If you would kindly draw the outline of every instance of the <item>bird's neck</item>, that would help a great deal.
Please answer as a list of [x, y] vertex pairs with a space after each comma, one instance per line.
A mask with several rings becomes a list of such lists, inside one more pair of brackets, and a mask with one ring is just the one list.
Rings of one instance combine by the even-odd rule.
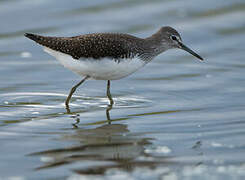
[[157, 33], [151, 36], [144, 39], [145, 47], [144, 45], [146, 54], [147, 55], [149, 56], [151, 60], [155, 57], [168, 49], [167, 46], [167, 44], [165, 47], [164, 42], [161, 38], [160, 39]]

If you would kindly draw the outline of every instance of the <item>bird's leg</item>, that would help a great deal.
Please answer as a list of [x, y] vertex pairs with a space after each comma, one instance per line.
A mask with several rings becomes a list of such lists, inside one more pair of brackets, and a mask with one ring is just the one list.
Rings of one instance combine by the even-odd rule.
[[108, 80], [107, 85], [107, 96], [110, 102], [110, 106], [111, 106], [115, 103], [114, 102], [111, 95], [110, 90], [110, 80]]
[[109, 111], [111, 110], [114, 103], [114, 102], [111, 95], [110, 90], [110, 80], [108, 80], [107, 85], [107, 96], [110, 102], [110, 103], [107, 108], [106, 110], [106, 114], [107, 118], [109, 124], [111, 124], [111, 121]]
[[109, 111], [112, 109], [112, 106], [110, 105], [109, 104], [106, 110], [106, 115], [108, 123], [109, 124], [111, 124], [111, 120]]
[[89, 78], [89, 76], [86, 76], [86, 77], [79, 82], [79, 83], [72, 87], [72, 89], [71, 89], [69, 94], [65, 102], [65, 103], [68, 113], [70, 112], [69, 107], [69, 102], [73, 94], [76, 90], [76, 88], [82, 84], [85, 80]]

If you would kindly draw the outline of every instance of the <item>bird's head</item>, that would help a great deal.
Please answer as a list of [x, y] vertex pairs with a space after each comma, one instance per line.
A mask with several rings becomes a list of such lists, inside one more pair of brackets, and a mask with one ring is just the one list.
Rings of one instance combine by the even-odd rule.
[[187, 46], [183, 44], [182, 39], [180, 35], [174, 28], [167, 26], [165, 27], [161, 27], [159, 31], [155, 34], [155, 38], [156, 36], [160, 42], [162, 46], [165, 50], [169, 49], [178, 48], [184, 50], [188, 52], [199, 59], [203, 61], [203, 58], [189, 48]]

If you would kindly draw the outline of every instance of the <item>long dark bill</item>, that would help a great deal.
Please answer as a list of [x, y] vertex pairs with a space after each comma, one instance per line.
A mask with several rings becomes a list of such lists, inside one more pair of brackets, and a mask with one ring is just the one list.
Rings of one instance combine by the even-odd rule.
[[179, 44], [181, 46], [181, 50], [182, 49], [188, 52], [194, 56], [198, 58], [202, 61], [203, 61], [203, 58], [189, 48], [182, 43], [180, 41]]

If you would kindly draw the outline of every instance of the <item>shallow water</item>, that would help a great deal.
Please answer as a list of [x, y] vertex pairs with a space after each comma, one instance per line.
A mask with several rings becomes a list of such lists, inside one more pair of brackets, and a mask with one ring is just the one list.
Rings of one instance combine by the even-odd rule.
[[[0, 119], [0, 179], [70, 179], [168, 179], [245, 179], [245, 87], [245, 60], [245, 43], [245, 4], [243, 0], [226, 1], [168, 0], [136, 1], [76, 1], [20, 0], [2, 1], [0, 3]], [[93, 32], [119, 32], [128, 33], [141, 37], [148, 36], [164, 25], [173, 26], [180, 32], [185, 43], [204, 57], [205, 61], [200, 62], [186, 52], [179, 50], [171, 50], [161, 55], [138, 72], [122, 80], [112, 81], [111, 91], [115, 104], [107, 117], [106, 112], [108, 101], [105, 95], [106, 81], [88, 81], [79, 88], [71, 102], [71, 114], [66, 113], [64, 102], [70, 88], [80, 80], [78, 76], [61, 66], [54, 58], [43, 52], [41, 48], [23, 36], [24, 31], [48, 35], [69, 36]]]

